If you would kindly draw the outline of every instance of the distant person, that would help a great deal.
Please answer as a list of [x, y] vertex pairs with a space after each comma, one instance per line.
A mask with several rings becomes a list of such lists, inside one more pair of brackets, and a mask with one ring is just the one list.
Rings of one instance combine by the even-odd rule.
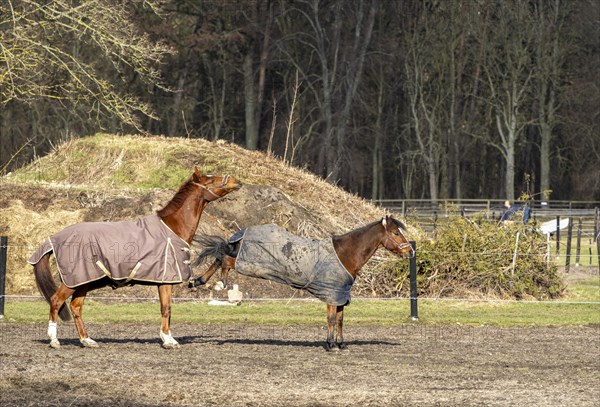
[[511, 205], [509, 200], [505, 200], [504, 205], [505, 211], [500, 220], [502, 224], [503, 223], [510, 220], [509, 218], [519, 211], [523, 210], [523, 223], [526, 224], [528, 223], [530, 216], [531, 208], [527, 205], [521, 205], [519, 206], [515, 205]]

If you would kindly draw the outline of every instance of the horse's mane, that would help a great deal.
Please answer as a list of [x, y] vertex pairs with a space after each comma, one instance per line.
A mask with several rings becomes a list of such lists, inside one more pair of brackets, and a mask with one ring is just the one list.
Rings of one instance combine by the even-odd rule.
[[194, 189], [192, 182], [192, 175], [188, 180], [182, 184], [177, 192], [174, 196], [165, 206], [165, 207], [157, 211], [157, 215], [162, 218], [163, 218], [172, 214], [181, 208], [183, 204], [192, 193], [193, 193]]
[[389, 219], [399, 228], [406, 231], [407, 229], [405, 225], [400, 221], [390, 216], [390, 218]]
[[[386, 219], [389, 221], [391, 221], [399, 228], [406, 231], [407, 230], [405, 225], [400, 221], [396, 219], [392, 216], [390, 216]], [[372, 227], [377, 224], [382, 222], [379, 220], [370, 223], [362, 227], [365, 229]]]
[[[370, 229], [371, 228], [376, 225], [381, 223], [381, 220], [377, 220], [361, 227], [347, 232], [344, 234], [335, 237], [340, 237], [353, 233]], [[387, 219], [392, 221], [397, 227], [402, 229], [406, 231], [406, 227], [403, 223], [396, 219], [391, 216]]]

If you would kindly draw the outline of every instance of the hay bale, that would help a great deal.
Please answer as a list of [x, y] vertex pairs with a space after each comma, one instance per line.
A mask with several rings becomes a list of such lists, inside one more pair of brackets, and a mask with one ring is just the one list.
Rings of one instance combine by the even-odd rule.
[[20, 200], [14, 200], [0, 211], [0, 229], [9, 239], [9, 246], [7, 260], [6, 294], [37, 294], [37, 291], [31, 267], [27, 260], [38, 244], [53, 234], [72, 224], [82, 222], [84, 210], [65, 210], [50, 206], [46, 210], [40, 211], [27, 206]]

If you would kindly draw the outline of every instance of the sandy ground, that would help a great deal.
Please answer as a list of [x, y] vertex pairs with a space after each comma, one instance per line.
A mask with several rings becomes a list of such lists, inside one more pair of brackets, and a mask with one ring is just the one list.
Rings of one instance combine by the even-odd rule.
[[188, 406], [563, 406], [600, 406], [600, 327], [521, 328], [403, 325], [387, 327], [358, 327], [347, 324], [346, 337], [350, 346], [348, 352], [326, 353], [322, 345], [325, 334], [322, 326], [301, 326], [289, 327], [240, 325], [174, 325], [173, 330], [182, 347], [174, 350], [161, 349], [158, 337], [158, 326], [133, 324], [88, 324], [90, 335], [101, 344], [96, 350], [80, 347], [71, 322], [58, 325], [62, 346], [58, 351], [48, 348], [45, 324], [26, 325], [0, 322], [0, 402], [1, 406]]

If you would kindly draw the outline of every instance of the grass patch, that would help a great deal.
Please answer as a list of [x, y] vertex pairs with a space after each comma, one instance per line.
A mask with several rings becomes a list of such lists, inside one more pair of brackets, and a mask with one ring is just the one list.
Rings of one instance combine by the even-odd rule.
[[547, 303], [467, 303], [448, 301], [422, 301], [419, 307], [420, 321], [424, 323], [438, 323], [447, 324], [452, 323], [466, 325], [530, 326], [581, 325], [600, 324], [600, 305], [594, 304], [563, 304], [559, 302]]
[[600, 276], [596, 275], [583, 278], [569, 283], [564, 300], [567, 301], [579, 301], [583, 302], [587, 301], [592, 302], [600, 302]]
[[[421, 324], [447, 324], [516, 326], [600, 325], [600, 304], [589, 304], [585, 302], [600, 302], [600, 276], [590, 276], [569, 284], [567, 299], [550, 302], [511, 302], [499, 303], [419, 300], [419, 315]], [[257, 302], [245, 302], [238, 306], [217, 307], [201, 302], [176, 302], [173, 306], [173, 323], [222, 324], [244, 323], [268, 325], [326, 325], [325, 305], [319, 301], [263, 301]], [[109, 303], [98, 300], [87, 300], [84, 312], [84, 320], [97, 323], [160, 323], [159, 302], [129, 302]], [[356, 300], [346, 308], [345, 320], [348, 325], [395, 325], [410, 322], [410, 303], [406, 300]], [[48, 307], [43, 301], [18, 301], [9, 299], [6, 305], [5, 322], [38, 323], [47, 321]]]
[[[585, 238], [581, 240], [580, 251], [579, 266], [588, 267], [592, 267], [598, 272], [598, 254], [596, 242], [590, 240], [592, 239]], [[565, 236], [561, 238], [561, 244], [558, 258], [556, 258], [556, 241], [551, 241], [551, 258], [555, 259], [557, 265], [564, 267], [566, 265], [567, 251], [567, 244], [566, 233]], [[571, 242], [570, 265], [572, 271], [577, 263], [576, 238], [574, 237]]]

